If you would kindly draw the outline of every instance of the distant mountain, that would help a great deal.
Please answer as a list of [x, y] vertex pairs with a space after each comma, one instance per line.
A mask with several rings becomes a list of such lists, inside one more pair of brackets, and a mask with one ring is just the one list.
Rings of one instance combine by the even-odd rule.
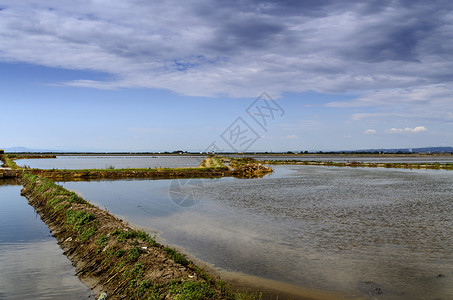
[[420, 148], [410, 148], [388, 149], [368, 149], [364, 150], [348, 151], [349, 152], [374, 152], [395, 153], [401, 152], [406, 153], [453, 153], [453, 147], [422, 147]]

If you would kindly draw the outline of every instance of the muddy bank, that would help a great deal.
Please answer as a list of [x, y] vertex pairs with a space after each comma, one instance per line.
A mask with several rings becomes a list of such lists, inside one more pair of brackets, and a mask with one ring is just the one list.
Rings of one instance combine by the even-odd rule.
[[7, 178], [16, 178], [19, 173], [17, 171], [9, 169], [0, 168], [0, 179]]
[[124, 222], [105, 211], [95, 207], [74, 193], [68, 191], [45, 178], [24, 172], [19, 180], [24, 186], [22, 193], [36, 210], [47, 225], [67, 256], [75, 266], [78, 277], [92, 289], [96, 297], [106, 291], [109, 299], [259, 299], [259, 296], [232, 292], [228, 285], [212, 276], [175, 250], [157, 243], [154, 238], [142, 231], [133, 228]]

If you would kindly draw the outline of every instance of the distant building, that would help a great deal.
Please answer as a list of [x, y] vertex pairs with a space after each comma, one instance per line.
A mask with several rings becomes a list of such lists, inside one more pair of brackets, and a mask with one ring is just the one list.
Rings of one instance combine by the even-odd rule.
[[4, 154], [4, 150], [2, 149], [0, 149], [0, 154]]

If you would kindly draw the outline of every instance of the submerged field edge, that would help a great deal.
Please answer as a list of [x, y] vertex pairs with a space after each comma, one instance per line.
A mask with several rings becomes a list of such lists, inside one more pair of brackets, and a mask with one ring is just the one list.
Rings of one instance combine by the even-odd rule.
[[30, 205], [34, 207], [43, 221], [49, 228], [66, 255], [75, 266], [78, 277], [91, 288], [96, 296], [107, 293], [109, 299], [261, 299], [260, 294], [233, 292], [229, 285], [205, 271], [174, 249], [157, 243], [154, 238], [143, 231], [132, 227], [109, 213], [94, 206], [79, 196], [46, 178], [23, 171], [19, 179], [23, 187], [21, 194], [27, 198]]
[[353, 167], [376, 168], [392, 168], [415, 169], [434, 169], [449, 170], [453, 170], [453, 163], [382, 163], [360, 162], [343, 162], [321, 161], [311, 161], [289, 160], [261, 160], [260, 163], [268, 165], [305, 165], [324, 166], [347, 167]]

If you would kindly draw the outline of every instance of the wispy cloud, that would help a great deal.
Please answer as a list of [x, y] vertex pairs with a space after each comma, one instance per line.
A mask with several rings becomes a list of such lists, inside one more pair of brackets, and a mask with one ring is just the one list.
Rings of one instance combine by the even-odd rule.
[[388, 130], [386, 130], [386, 133], [418, 133], [425, 132], [429, 131], [423, 126], [418, 126], [414, 128], [406, 128], [402, 129], [396, 128], [392, 128]]
[[[334, 107], [380, 105], [384, 102], [397, 103], [406, 97], [415, 97], [419, 86], [434, 86], [452, 81], [453, 58], [452, 15], [453, 1], [414, 1], [409, 4], [403, 1], [386, 2], [382, 1], [361, 2], [353, 1], [202, 1], [196, 0], [182, 1], [85, 1], [79, 5], [69, 5], [63, 1], [42, 0], [38, 2], [29, 0], [19, 1], [5, 0], [0, 11], [0, 61], [24, 62], [52, 67], [104, 72], [112, 75], [110, 79], [98, 81], [86, 78], [60, 84], [105, 89], [138, 87], [166, 89], [185, 95], [208, 96], [224, 95], [237, 96], [255, 96], [265, 90], [273, 95], [310, 90], [321, 92], [343, 92], [354, 91], [368, 94], [353, 103], [330, 103]], [[420, 104], [428, 97], [420, 91]], [[451, 94], [452, 88], [447, 84], [444, 91]], [[391, 90], [387, 92], [366, 93], [373, 90]], [[407, 94], [401, 93], [401, 89], [413, 89]]]
[[364, 134], [375, 134], [377, 131], [374, 129], [369, 129], [365, 131]]

